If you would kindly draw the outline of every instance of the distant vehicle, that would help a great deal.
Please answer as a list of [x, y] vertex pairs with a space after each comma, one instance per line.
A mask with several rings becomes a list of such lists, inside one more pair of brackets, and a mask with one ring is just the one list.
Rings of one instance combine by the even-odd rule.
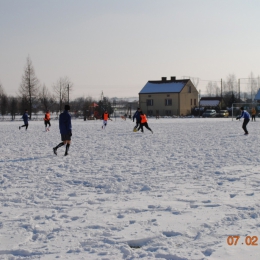
[[206, 110], [202, 115], [202, 117], [206, 118], [207, 117], [216, 117], [216, 111], [214, 110]]
[[215, 115], [218, 117], [229, 117], [229, 112], [226, 110], [221, 110]]

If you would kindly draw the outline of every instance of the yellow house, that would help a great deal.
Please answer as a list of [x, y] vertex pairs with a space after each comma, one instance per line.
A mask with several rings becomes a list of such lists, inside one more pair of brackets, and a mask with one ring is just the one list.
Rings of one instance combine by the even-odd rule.
[[191, 114], [191, 109], [198, 106], [198, 92], [192, 82], [188, 79], [176, 80], [176, 77], [172, 77], [168, 81], [166, 77], [162, 77], [162, 79], [158, 81], [148, 81], [139, 93], [139, 105], [143, 112], [148, 115], [153, 116], [171, 116], [176, 115], [178, 116]]

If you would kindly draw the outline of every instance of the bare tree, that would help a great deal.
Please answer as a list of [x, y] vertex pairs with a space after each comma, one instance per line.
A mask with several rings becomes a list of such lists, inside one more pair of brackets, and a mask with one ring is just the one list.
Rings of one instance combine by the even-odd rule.
[[78, 98], [77, 98], [70, 103], [71, 106], [73, 106], [73, 110], [76, 112], [84, 110], [83, 109], [83, 107], [85, 102], [85, 98], [84, 97], [80, 97]]
[[0, 81], [0, 97], [3, 93], [4, 95], [4, 90], [2, 85]]
[[190, 79], [195, 87], [197, 89], [200, 79], [198, 78], [193, 77], [191, 78]]
[[206, 87], [206, 90], [207, 96], [213, 96], [213, 82], [211, 81], [209, 82], [208, 83]]
[[233, 74], [229, 74], [227, 77], [226, 81], [223, 82], [223, 84], [224, 92], [229, 93], [231, 93], [236, 94], [237, 92], [237, 80], [235, 75]]
[[[95, 108], [93, 107], [95, 106], [91, 106], [93, 103], [93, 98], [89, 96], [90, 97], [85, 98], [85, 100], [84, 105], [82, 109], [83, 109], [83, 112], [84, 120], [86, 120], [86, 118], [90, 116], [92, 111], [90, 110]], [[93, 112], [94, 114], [94, 111]]]
[[12, 120], [16, 119], [15, 118], [15, 116], [18, 111], [17, 102], [17, 98], [13, 97], [10, 97], [9, 100], [10, 100], [9, 105], [9, 110], [12, 117]]
[[190, 79], [193, 84], [195, 87], [197, 89], [200, 79], [197, 77], [183, 76], [183, 79]]
[[20, 95], [28, 101], [29, 105], [29, 114], [30, 120], [32, 114], [33, 104], [37, 97], [38, 96], [39, 88], [38, 86], [39, 82], [35, 74], [34, 67], [33, 69], [32, 63], [29, 57], [28, 56], [27, 61], [24, 71], [24, 75], [22, 77], [22, 84], [21, 82], [19, 91]]
[[206, 92], [208, 96], [213, 96], [217, 97], [220, 96], [221, 93], [220, 88], [217, 83], [217, 82], [210, 81], [210, 83], [209, 81], [206, 87]]
[[18, 107], [21, 115], [22, 114], [23, 114], [26, 108], [27, 110], [29, 106], [29, 102], [27, 97], [25, 96], [21, 96], [23, 97], [20, 97], [16, 100], [18, 100], [19, 107]]
[[55, 98], [51, 95], [48, 89], [45, 85], [45, 83], [40, 90], [39, 99], [43, 110], [45, 111], [49, 109], [53, 106], [55, 102]]
[[7, 95], [6, 95], [2, 85], [0, 81], [0, 111], [2, 116], [4, 116], [6, 114], [8, 103], [8, 99]]
[[69, 94], [72, 89], [73, 85], [72, 84], [68, 78], [69, 77], [63, 77], [62, 79], [61, 77], [53, 87], [55, 97], [59, 102], [59, 107], [60, 113], [62, 110], [62, 106], [65, 102], [69, 103]]
[[216, 82], [214, 83], [216, 96], [219, 97], [221, 96], [221, 90], [217, 83]]
[[2, 96], [1, 94], [1, 108], [0, 106], [2, 116], [6, 115], [7, 111], [8, 103], [8, 99], [7, 95], [3, 94]]
[[239, 102], [238, 95], [238, 86], [236, 78], [237, 77], [233, 74], [229, 74], [227, 77], [226, 81], [223, 81], [223, 92], [222, 97], [224, 102], [227, 107], [231, 107], [233, 103]]
[[249, 81], [248, 84], [248, 90], [250, 94], [251, 100], [252, 101], [254, 100], [254, 96], [256, 95], [258, 88], [258, 79], [254, 77], [254, 75], [252, 71], [248, 77]]

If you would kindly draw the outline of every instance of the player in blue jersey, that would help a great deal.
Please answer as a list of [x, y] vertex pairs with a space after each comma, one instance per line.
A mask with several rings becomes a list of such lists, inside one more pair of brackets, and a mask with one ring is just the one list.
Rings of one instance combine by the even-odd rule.
[[241, 112], [241, 115], [236, 118], [236, 120], [241, 119], [239, 118], [244, 118], [243, 124], [242, 127], [245, 132], [245, 135], [248, 135], [249, 134], [247, 130], [247, 127], [246, 127], [250, 120], [250, 115], [245, 109], [244, 111], [244, 107], [242, 107], [240, 108]]
[[65, 105], [65, 109], [63, 113], [60, 114], [59, 119], [59, 129], [60, 127], [61, 140], [62, 142], [55, 147], [53, 149], [54, 154], [57, 155], [57, 149], [62, 146], [66, 144], [66, 148], [64, 156], [67, 156], [71, 142], [72, 130], [71, 120], [71, 116], [69, 113], [70, 107], [69, 105]]

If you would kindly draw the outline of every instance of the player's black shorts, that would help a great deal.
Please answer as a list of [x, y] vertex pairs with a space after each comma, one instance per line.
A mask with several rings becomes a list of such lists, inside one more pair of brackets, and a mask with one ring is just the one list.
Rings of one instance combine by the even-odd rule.
[[45, 120], [45, 124], [46, 128], [48, 124], [50, 127], [51, 125], [49, 120]]
[[61, 140], [64, 141], [71, 140], [71, 138], [70, 134], [67, 134], [63, 135], [62, 133], [61, 138]]

